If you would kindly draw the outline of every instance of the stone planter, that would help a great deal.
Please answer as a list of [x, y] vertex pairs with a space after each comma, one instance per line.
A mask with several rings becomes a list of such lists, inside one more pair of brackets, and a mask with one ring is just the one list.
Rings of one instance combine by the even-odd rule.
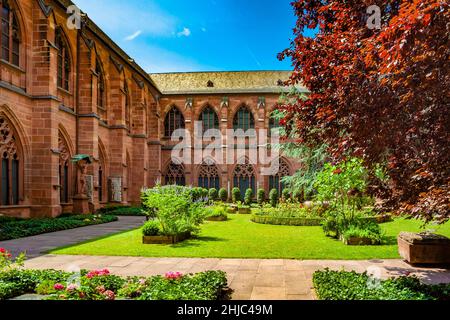
[[357, 237], [343, 238], [342, 236], [341, 240], [347, 245], [371, 245], [373, 244], [371, 238]]
[[250, 214], [251, 212], [251, 208], [239, 208], [238, 210], [239, 214]]
[[208, 221], [226, 221], [227, 219], [227, 217], [223, 216], [212, 216], [214, 217], [209, 217], [205, 219]]
[[439, 235], [423, 233], [417, 234], [418, 233], [401, 232], [398, 237], [398, 247], [400, 256], [411, 264], [450, 264], [450, 239], [446, 237]]
[[174, 244], [185, 240], [190, 238], [192, 234], [188, 233], [185, 233], [174, 236], [143, 236], [143, 244]]
[[238, 211], [238, 207], [236, 206], [229, 206], [227, 210], [227, 213], [234, 214], [236, 214]]

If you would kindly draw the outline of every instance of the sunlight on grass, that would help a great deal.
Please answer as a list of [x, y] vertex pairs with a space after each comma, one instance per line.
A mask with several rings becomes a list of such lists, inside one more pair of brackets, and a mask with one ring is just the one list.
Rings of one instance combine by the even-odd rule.
[[[415, 220], [400, 219], [381, 225], [386, 237], [385, 244], [378, 246], [346, 246], [342, 242], [326, 237], [320, 227], [303, 227], [264, 225], [251, 222], [249, 215], [230, 215], [227, 222], [208, 222], [202, 227], [202, 231], [198, 238], [189, 240], [175, 245], [142, 245], [142, 235], [140, 229], [114, 235], [72, 246], [51, 251], [54, 254], [87, 255], [137, 256], [150, 257], [192, 257], [215, 258], [270, 258], [303, 259], [378, 259], [399, 258], [396, 242], [396, 238], [399, 232], [403, 231], [420, 232], [421, 223]], [[450, 222], [445, 225], [437, 228], [437, 232], [450, 237]]]

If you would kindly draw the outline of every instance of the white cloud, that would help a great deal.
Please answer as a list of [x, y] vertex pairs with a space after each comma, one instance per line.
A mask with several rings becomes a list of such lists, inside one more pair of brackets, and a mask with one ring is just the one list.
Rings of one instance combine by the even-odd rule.
[[191, 30], [188, 28], [184, 27], [183, 30], [183, 31], [177, 33], [177, 36], [180, 37], [184, 36], [189, 37], [191, 34]]
[[139, 30], [137, 31], [131, 35], [128, 36], [123, 40], [127, 41], [131, 41], [137, 38], [142, 32], [142, 30]]

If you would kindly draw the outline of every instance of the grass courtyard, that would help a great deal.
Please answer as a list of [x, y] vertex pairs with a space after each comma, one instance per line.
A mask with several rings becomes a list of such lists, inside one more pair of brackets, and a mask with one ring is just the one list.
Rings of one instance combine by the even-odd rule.
[[[142, 245], [142, 232], [138, 229], [51, 251], [52, 254], [117, 256], [173, 257], [230, 258], [268, 258], [354, 260], [400, 258], [397, 249], [396, 238], [400, 231], [419, 232], [421, 224], [419, 221], [400, 218], [381, 225], [385, 235], [385, 244], [377, 246], [348, 246], [337, 240], [326, 237], [323, 232], [321, 227], [305, 227], [281, 226], [257, 224], [250, 221], [251, 215], [229, 215], [229, 220], [225, 222], [207, 222], [202, 226], [202, 230], [198, 238], [173, 245]], [[446, 236], [450, 236], [450, 223], [436, 228], [436, 232]]]

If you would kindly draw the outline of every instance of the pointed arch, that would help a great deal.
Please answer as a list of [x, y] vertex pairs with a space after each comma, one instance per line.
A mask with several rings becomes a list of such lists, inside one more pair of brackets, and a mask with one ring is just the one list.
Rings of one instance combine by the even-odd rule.
[[180, 110], [176, 105], [173, 105], [168, 111], [165, 117], [164, 124], [164, 136], [167, 137], [171, 137], [174, 131], [178, 129], [184, 129], [185, 127], [185, 119], [183, 114]]
[[219, 168], [213, 160], [207, 159], [198, 167], [198, 186], [203, 188], [212, 189], [210, 188], [220, 189], [220, 179]]
[[255, 127], [255, 116], [252, 111], [247, 105], [243, 104], [237, 110], [233, 118], [233, 127], [235, 130], [240, 129], [246, 131], [250, 129], [254, 129]]
[[4, 113], [0, 113], [0, 184], [0, 205], [6, 206], [13, 205], [19, 205], [23, 198], [24, 164], [25, 158], [20, 138], [12, 122], [8, 119]]
[[166, 167], [166, 168], [163, 175], [164, 183], [166, 185], [178, 185], [182, 186], [186, 185], [185, 170], [184, 166], [182, 164], [178, 164], [172, 161], [170, 161]]
[[73, 190], [72, 186], [73, 182], [73, 172], [74, 174], [73, 166], [71, 160], [74, 154], [73, 153], [72, 145], [65, 129], [60, 125], [58, 137], [59, 162], [59, 166], [58, 170], [59, 174], [60, 198], [60, 204], [66, 204], [70, 202], [72, 198], [72, 194]]
[[67, 91], [71, 91], [71, 82], [73, 66], [73, 61], [74, 61], [71, 49], [70, 44], [62, 26], [58, 26], [55, 31], [55, 45], [58, 49], [57, 62], [57, 86]]
[[279, 160], [279, 169], [277, 173], [271, 176], [269, 176], [269, 190], [276, 189], [280, 195], [281, 195], [284, 189], [285, 189], [285, 185], [283, 182], [283, 178], [291, 175], [292, 170], [290, 165], [286, 158], [282, 157]]
[[17, 13], [21, 16], [16, 2], [11, 0], [0, 0], [0, 22], [1, 27], [0, 34], [0, 45], [1, 49], [0, 58], [16, 66], [20, 67], [21, 63], [22, 47], [22, 36], [21, 30], [23, 30], [23, 23]]
[[252, 189], [254, 194], [256, 190], [256, 171], [253, 165], [249, 161], [247, 157], [245, 157], [245, 161], [239, 161], [235, 166], [233, 173], [233, 183], [234, 187], [239, 188], [243, 197], [247, 189]]
[[211, 105], [207, 104], [206, 104], [201, 111], [198, 119], [202, 124], [202, 135], [206, 132], [211, 129], [218, 129], [220, 128], [219, 117], [217, 111]]

